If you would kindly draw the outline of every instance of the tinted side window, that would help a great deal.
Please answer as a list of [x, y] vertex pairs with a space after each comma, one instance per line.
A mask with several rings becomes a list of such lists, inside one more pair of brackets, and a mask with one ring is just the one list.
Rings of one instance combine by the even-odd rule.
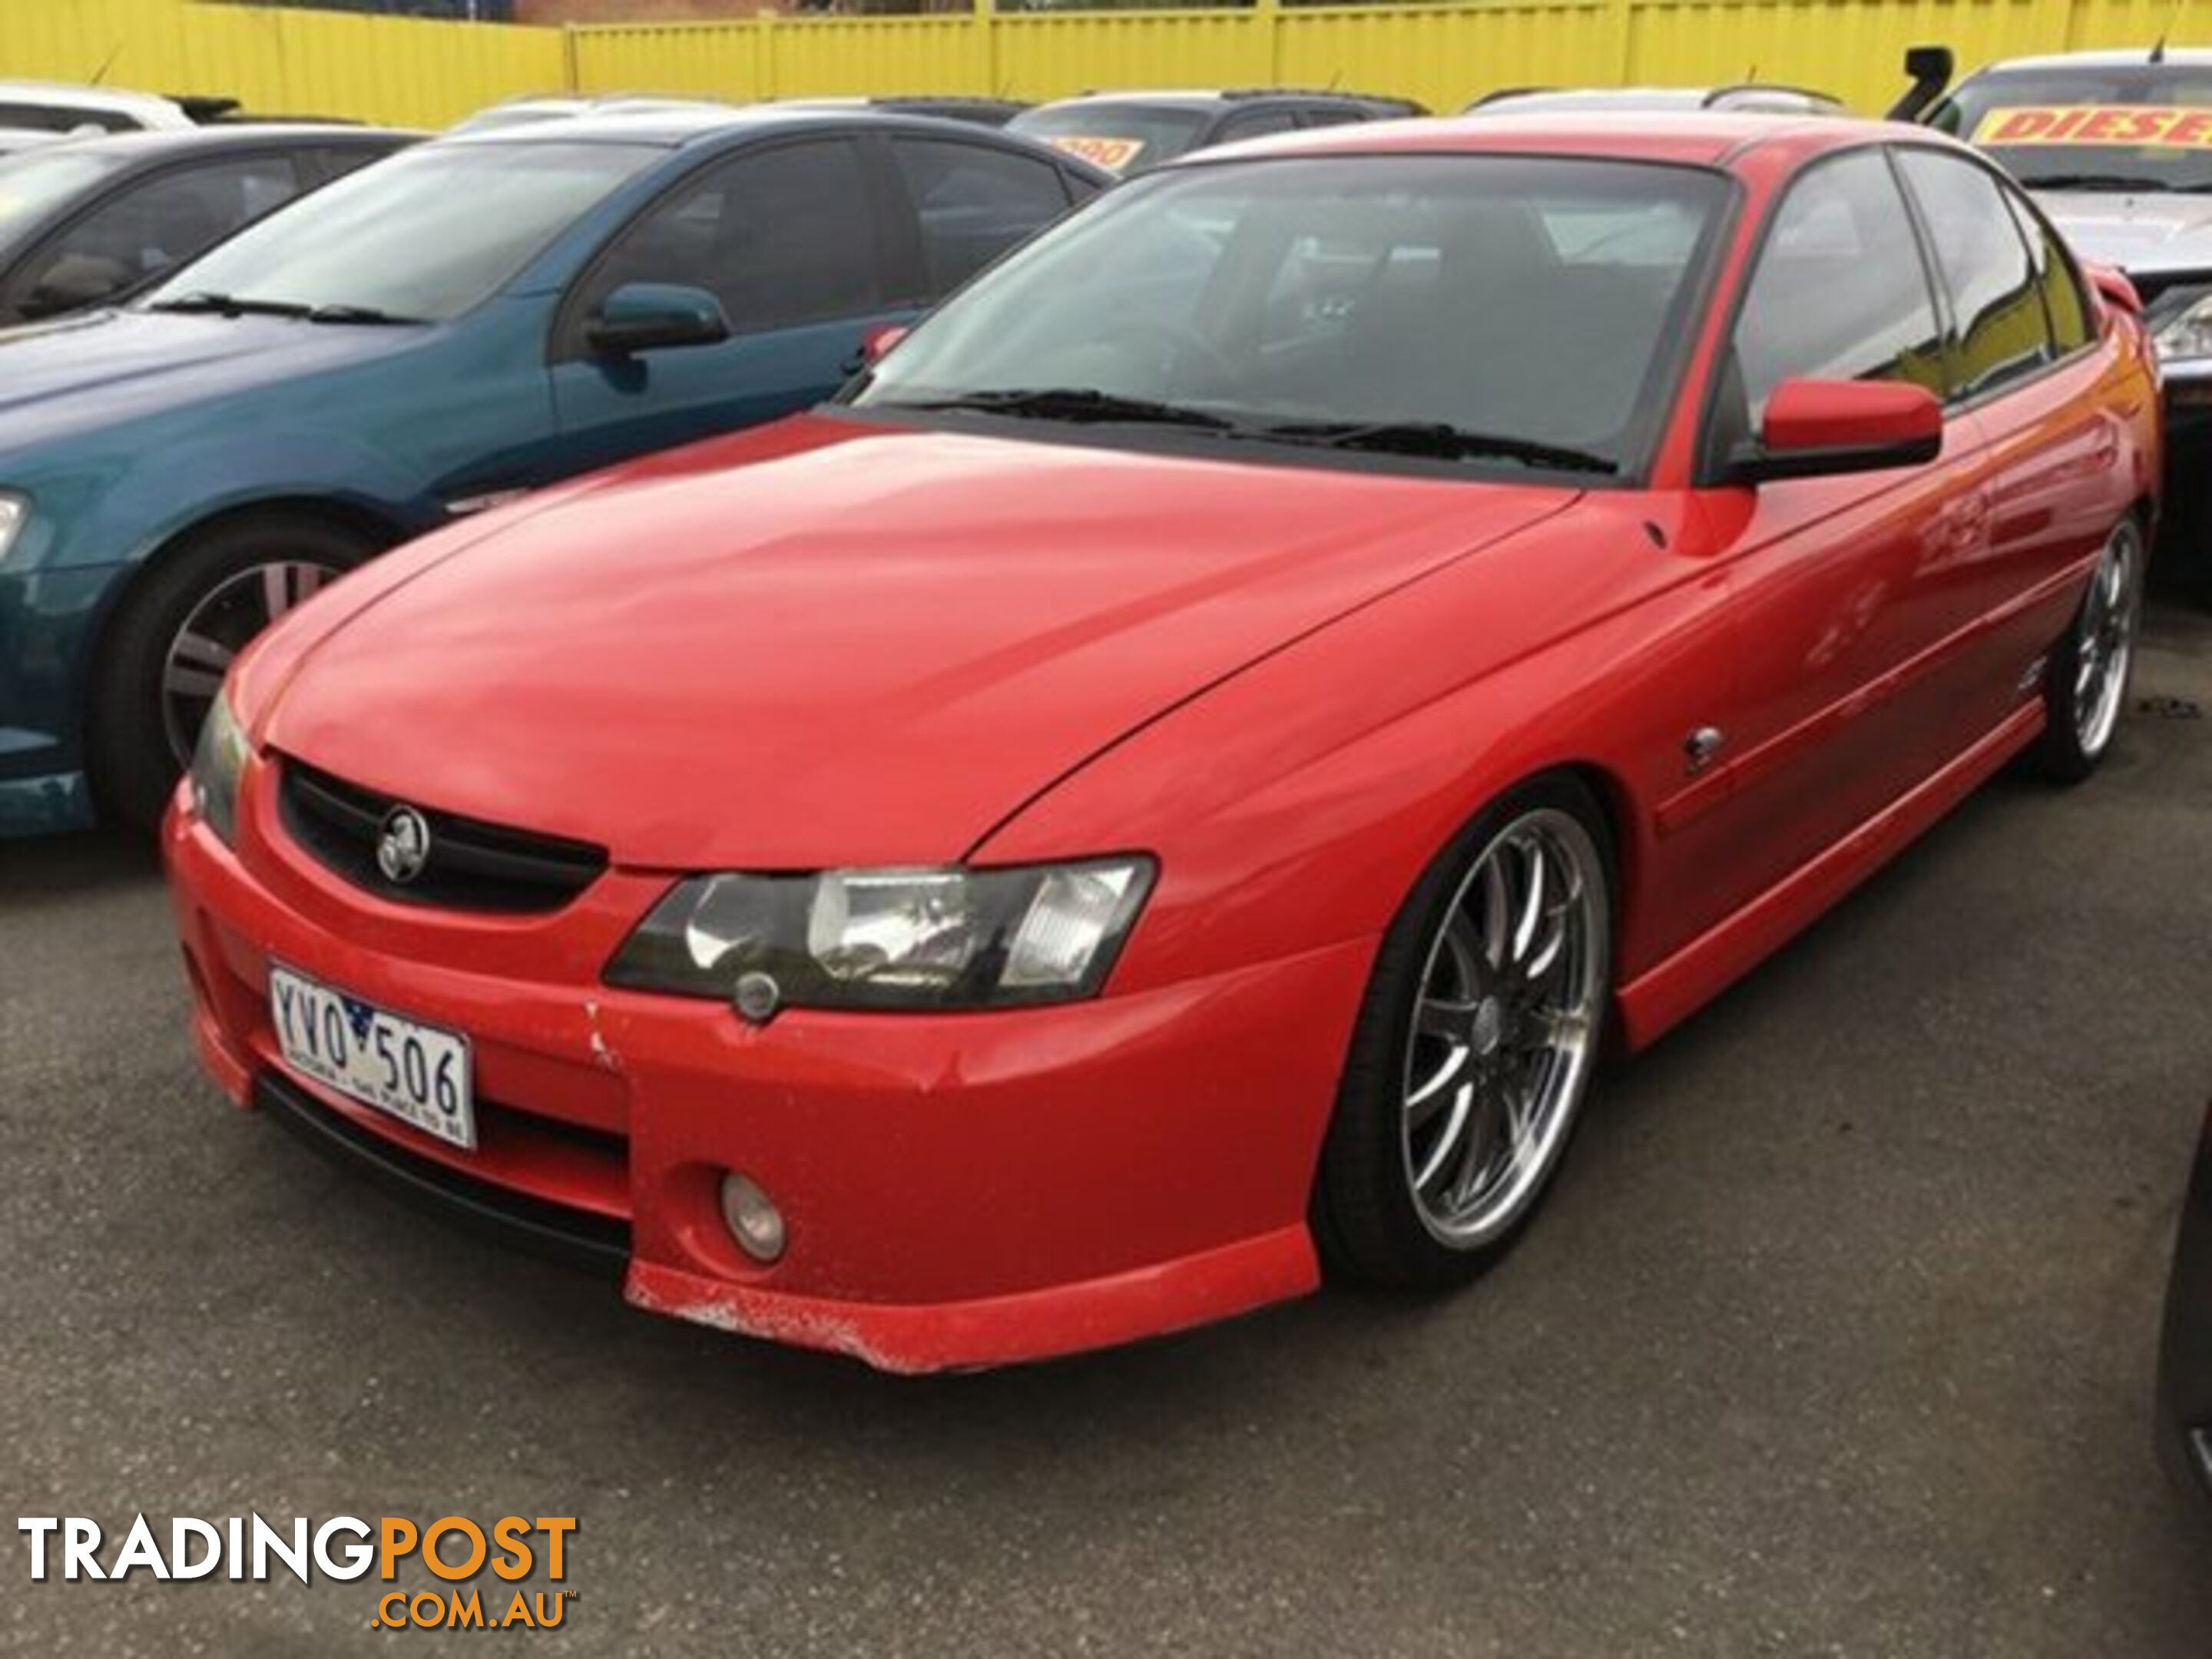
[[930, 299], [945, 295], [994, 258], [1066, 210], [1070, 194], [1057, 167], [995, 148], [952, 140], [892, 138], [890, 147], [916, 214]]
[[2039, 368], [2054, 356], [2038, 278], [2011, 210], [1994, 177], [1972, 162], [1925, 150], [1905, 150], [1899, 155], [1902, 170], [1923, 210], [1944, 284], [1952, 300], [1957, 358], [1954, 391], [1960, 398], [1978, 396]]
[[1297, 111], [1290, 107], [1237, 112], [1224, 118], [1211, 143], [1224, 143], [1293, 131], [1297, 125]]
[[2094, 336], [2088, 306], [2071, 260], [2054, 234], [2038, 218], [2017, 192], [2007, 188], [2003, 193], [2028, 246], [2043, 295], [2045, 313], [2056, 352], [2062, 356], [2087, 345]]
[[742, 334], [869, 313], [884, 307], [886, 283], [878, 218], [857, 148], [848, 140], [829, 138], [780, 145], [714, 165], [662, 198], [627, 228], [590, 277], [579, 315], [589, 316], [614, 289], [632, 283], [670, 283], [706, 289], [720, 299], [733, 331]]
[[1942, 396], [1945, 387], [1940, 331], [1917, 242], [1895, 179], [1881, 155], [1864, 150], [1817, 166], [1790, 188], [1759, 258], [1738, 324], [1735, 355], [1753, 428], [1776, 386], [1796, 377], [1911, 381]]
[[33, 315], [89, 304], [166, 273], [296, 196], [301, 186], [289, 158], [263, 155], [173, 170], [125, 189], [66, 228], [39, 252], [11, 289], [10, 301]]
[[110, 132], [137, 131], [139, 124], [126, 115], [112, 112], [67, 108], [27, 104], [0, 103], [0, 127], [67, 133], [90, 127]]
[[1301, 124], [1307, 128], [1316, 128], [1364, 122], [1370, 118], [1356, 106], [1344, 105], [1309, 106], [1301, 112]]

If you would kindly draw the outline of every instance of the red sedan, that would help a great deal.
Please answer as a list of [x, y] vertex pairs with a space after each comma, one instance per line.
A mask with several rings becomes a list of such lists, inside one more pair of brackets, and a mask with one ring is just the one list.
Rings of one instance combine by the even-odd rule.
[[908, 1370], [1030, 1359], [1190, 1326], [1311, 1290], [1324, 1269], [1392, 1285], [1464, 1280], [1510, 1247], [1535, 1211], [1576, 1128], [1602, 1044], [1645, 1045], [1767, 954], [2014, 756], [2076, 781], [2106, 751], [2124, 702], [2160, 457], [2154, 374], [2124, 283], [2083, 275], [2031, 204], [1973, 154], [1924, 131], [1840, 122], [1651, 116], [1385, 125], [1212, 153], [1135, 181], [997, 264], [812, 416], [627, 467], [452, 528], [337, 584], [239, 661], [166, 832], [201, 1055], [226, 1091], [429, 1199], [614, 1266], [638, 1306]]

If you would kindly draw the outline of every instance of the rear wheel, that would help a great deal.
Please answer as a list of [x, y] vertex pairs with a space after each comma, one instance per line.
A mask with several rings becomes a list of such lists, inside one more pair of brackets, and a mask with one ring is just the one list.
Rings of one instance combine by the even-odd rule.
[[2109, 749], [2125, 703], [2132, 669], [2146, 566], [2146, 550], [2141, 526], [2130, 516], [2112, 531], [2072, 626], [2046, 664], [2044, 685], [2046, 724], [2033, 755], [2036, 769], [2056, 781], [2079, 782], [2094, 772]]
[[1425, 874], [1386, 936], [1362, 1010], [1323, 1157], [1315, 1202], [1316, 1226], [1333, 1266], [1351, 1277], [1385, 1285], [1439, 1285], [1470, 1278], [1504, 1253], [1534, 1215], [1572, 1137], [1596, 1062], [1610, 996], [1613, 878], [1602, 813], [1584, 787], [1562, 777], [1519, 788], [1486, 810]]
[[357, 532], [312, 518], [273, 515], [240, 520], [204, 532], [169, 550], [135, 586], [110, 632], [93, 679], [88, 756], [94, 790], [104, 811], [143, 830], [155, 826], [176, 779], [185, 765], [230, 661], [255, 635], [326, 584], [377, 550], [377, 544]]

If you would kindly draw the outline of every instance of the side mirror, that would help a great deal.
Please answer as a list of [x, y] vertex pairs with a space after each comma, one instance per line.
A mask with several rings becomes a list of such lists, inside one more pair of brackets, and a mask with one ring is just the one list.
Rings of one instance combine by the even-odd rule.
[[619, 357], [652, 350], [714, 343], [730, 338], [730, 325], [717, 298], [704, 289], [682, 285], [638, 283], [624, 284], [610, 294], [585, 326], [585, 341], [593, 354]]
[[2139, 292], [2125, 273], [2113, 266], [2084, 262], [2083, 271], [2101, 301], [2112, 309], [2140, 319], [2144, 313], [2144, 305]]
[[1942, 405], [1921, 386], [1904, 383], [1801, 379], [1785, 381], [1771, 394], [1758, 441], [1741, 447], [1731, 460], [1728, 473], [1732, 482], [1754, 483], [1775, 480], [1858, 473], [1926, 464], [1940, 457], [1944, 436]]
[[905, 325], [888, 325], [872, 329], [864, 336], [861, 344], [861, 357], [864, 367], [872, 367], [892, 351], [912, 331]]
[[1911, 84], [1905, 94], [1887, 112], [1890, 120], [1915, 121], [1942, 96], [1955, 73], [1955, 57], [1948, 46], [1924, 44], [1908, 48], [1905, 59], [1905, 70]]

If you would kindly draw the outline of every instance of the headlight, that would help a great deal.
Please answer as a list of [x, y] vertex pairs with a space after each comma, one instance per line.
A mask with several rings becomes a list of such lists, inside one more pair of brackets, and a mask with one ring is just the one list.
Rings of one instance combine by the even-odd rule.
[[685, 880], [657, 905], [617, 954], [605, 977], [614, 986], [734, 1000], [746, 1018], [763, 1021], [782, 1005], [822, 1008], [967, 1009], [1082, 999], [1099, 990], [1153, 881], [1151, 860], [1129, 857], [1013, 869], [927, 868], [832, 871], [811, 875], [712, 875]]
[[2153, 349], [2163, 364], [2212, 359], [2212, 294], [2200, 294], [2160, 320], [2154, 321], [2152, 337]]
[[29, 515], [28, 503], [19, 496], [0, 492], [0, 562], [4, 562]]
[[234, 711], [227, 691], [217, 695], [202, 726], [190, 771], [191, 794], [195, 811], [226, 844], [234, 843], [237, 801], [240, 779], [249, 754], [248, 739]]

